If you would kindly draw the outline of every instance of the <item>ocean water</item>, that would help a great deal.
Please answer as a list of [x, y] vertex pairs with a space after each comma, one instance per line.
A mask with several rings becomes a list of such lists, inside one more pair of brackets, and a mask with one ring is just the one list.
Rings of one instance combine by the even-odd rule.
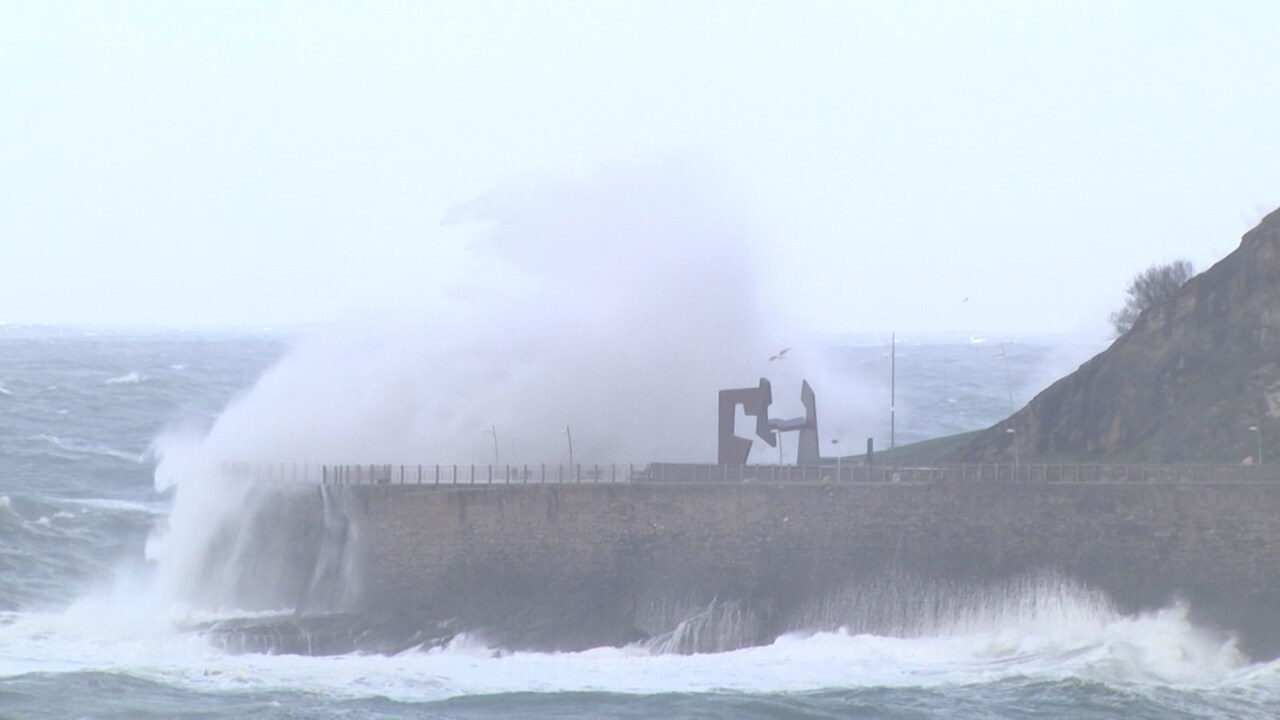
[[[664, 653], [643, 645], [570, 653], [507, 652], [463, 635], [443, 647], [388, 656], [355, 654], [320, 657], [225, 652], [193, 626], [231, 611], [175, 599], [157, 580], [156, 539], [182, 530], [171, 492], [157, 490], [154, 441], [169, 432], [205, 432], [230, 403], [242, 396], [296, 344], [295, 335], [279, 332], [137, 332], [0, 326], [0, 717], [373, 717], [1022, 718], [1267, 718], [1280, 716], [1280, 662], [1250, 663], [1231, 641], [1194, 627], [1181, 606], [1139, 616], [1120, 616], [1104, 599], [1066, 583], [1017, 585], [959, 618], [887, 637], [842, 630], [790, 634], [767, 646], [695, 655]], [[898, 345], [896, 391], [898, 443], [986, 426], [1086, 358], [1090, 351], [1055, 339], [903, 338]], [[848, 336], [824, 341], [832, 365], [884, 406], [865, 427], [880, 447], [888, 446], [888, 338]]]

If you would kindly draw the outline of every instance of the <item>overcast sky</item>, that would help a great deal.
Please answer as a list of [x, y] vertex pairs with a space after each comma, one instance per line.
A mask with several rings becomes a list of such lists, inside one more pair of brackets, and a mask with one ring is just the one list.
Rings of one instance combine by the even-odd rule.
[[591, 173], [596, 165], [689, 158], [770, 248], [769, 281], [818, 327], [827, 330], [1106, 334], [1106, 314], [1121, 303], [1126, 280], [1151, 263], [1185, 257], [1204, 269], [1236, 247], [1240, 235], [1280, 200], [1280, 2], [403, 3], [0, 2], [0, 322], [257, 325], [330, 319], [358, 309], [392, 306], [447, 271], [449, 210], [498, 186]]

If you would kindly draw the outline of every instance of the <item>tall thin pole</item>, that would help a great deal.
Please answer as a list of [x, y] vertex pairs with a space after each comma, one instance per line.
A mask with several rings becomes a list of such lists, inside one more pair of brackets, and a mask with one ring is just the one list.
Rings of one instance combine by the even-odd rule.
[[896, 332], [891, 334], [891, 405], [890, 409], [891, 413], [891, 450], [896, 447]]
[[496, 431], [496, 426], [491, 425], [491, 434], [493, 435], [494, 455], [494, 462], [495, 466], [499, 464], [499, 452], [498, 437]]
[[569, 463], [571, 471], [574, 463], [572, 437], [570, 428], [567, 424], [565, 428], [565, 433], [567, 437], [569, 456]]

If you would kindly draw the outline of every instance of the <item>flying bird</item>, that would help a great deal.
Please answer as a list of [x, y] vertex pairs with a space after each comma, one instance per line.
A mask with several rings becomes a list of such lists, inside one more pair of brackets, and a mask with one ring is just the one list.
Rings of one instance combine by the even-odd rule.
[[769, 358], [770, 362], [777, 360], [785, 359], [786, 354], [789, 352], [790, 348], [784, 348], [774, 355]]

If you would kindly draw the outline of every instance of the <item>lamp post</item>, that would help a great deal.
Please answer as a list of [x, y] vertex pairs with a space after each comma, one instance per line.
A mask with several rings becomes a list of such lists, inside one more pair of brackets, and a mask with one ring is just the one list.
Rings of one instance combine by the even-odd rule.
[[1013, 436], [1013, 445], [1015, 457], [1014, 480], [1017, 481], [1019, 474], [1019, 456], [1018, 439], [1016, 431], [1013, 427], [1006, 429], [1006, 433]]
[[839, 440], [834, 438], [830, 441], [833, 446], [836, 454], [836, 471], [837, 469], [836, 478], [838, 483], [841, 479], [841, 456], [839, 450]]
[[570, 428], [567, 424], [563, 432], [567, 437], [570, 471], [572, 474], [573, 463], [574, 465], [573, 454], [573, 450], [572, 437]]
[[1260, 429], [1256, 426], [1250, 426], [1249, 430], [1255, 434], [1257, 442], [1257, 454], [1256, 458], [1258, 467], [1263, 464], [1262, 451], [1262, 447]]

